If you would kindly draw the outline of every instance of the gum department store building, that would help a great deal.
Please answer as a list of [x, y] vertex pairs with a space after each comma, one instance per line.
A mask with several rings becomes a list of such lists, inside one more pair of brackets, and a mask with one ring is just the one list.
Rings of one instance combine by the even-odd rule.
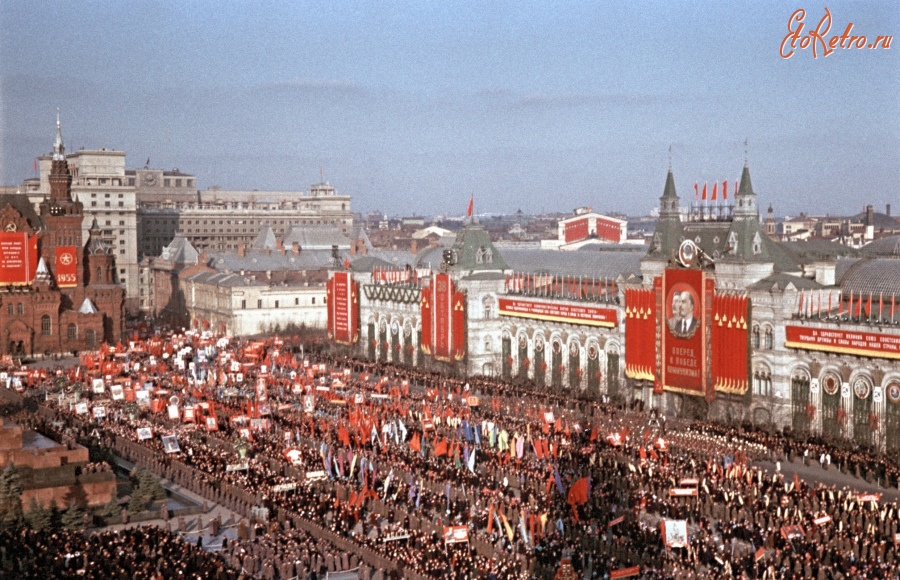
[[600, 251], [554, 252], [514, 249], [497, 250], [484, 229], [474, 221], [463, 227], [451, 247], [423, 249], [404, 270], [367, 256], [334, 273], [328, 283], [328, 331], [336, 346], [367, 358], [432, 369], [446, 374], [499, 376], [583, 398], [607, 397], [630, 403], [637, 400], [672, 415], [764, 424], [891, 449], [900, 447], [900, 235], [878, 240], [861, 252], [830, 242], [787, 244], [771, 241], [761, 220], [747, 165], [729, 201], [694, 203], [684, 212], [669, 170], [659, 208], [659, 219], [649, 250], [612, 246]]

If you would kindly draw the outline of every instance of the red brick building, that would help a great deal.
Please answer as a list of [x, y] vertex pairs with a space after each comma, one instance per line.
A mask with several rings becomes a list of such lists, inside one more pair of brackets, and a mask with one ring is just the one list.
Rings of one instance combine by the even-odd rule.
[[50, 179], [51, 193], [39, 206], [40, 214], [36, 213], [24, 194], [0, 195], [0, 354], [18, 356], [74, 351], [96, 348], [102, 341], [115, 342], [122, 336], [124, 316], [124, 289], [115, 282], [115, 259], [111, 249], [101, 240], [99, 228], [95, 221], [86, 245], [82, 238], [83, 205], [71, 195], [71, 176], [66, 159], [58, 120]]

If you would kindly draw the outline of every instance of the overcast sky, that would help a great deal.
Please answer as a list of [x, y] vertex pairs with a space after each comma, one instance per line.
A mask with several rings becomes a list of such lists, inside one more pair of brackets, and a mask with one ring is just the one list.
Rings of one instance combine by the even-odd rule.
[[[866, 203], [900, 206], [900, 43], [887, 50], [840, 50], [814, 59], [811, 47], [783, 60], [779, 50], [794, 9], [806, 8], [805, 33], [825, 15], [823, 3], [736, 2], [561, 2], [557, 3], [416, 1], [405, 3], [380, 2], [66, 1], [1, 0], [0, 5], [0, 184], [15, 185], [33, 175], [33, 159], [52, 148], [56, 110], [60, 107], [67, 150], [102, 147], [127, 151], [127, 167], [176, 168], [197, 176], [199, 188], [305, 190], [323, 174], [342, 194], [352, 195], [355, 211], [381, 210], [393, 215], [463, 213], [472, 194], [477, 212], [566, 211], [581, 206], [640, 215], [656, 207], [663, 188], [671, 144], [676, 185], [681, 198], [693, 198], [693, 183], [738, 178], [744, 161], [744, 139], [749, 139], [749, 163], [761, 208], [773, 204], [777, 214], [857, 212]], [[841, 33], [852, 21], [854, 35], [900, 35], [900, 2], [827, 2], [834, 20], [829, 36]]]

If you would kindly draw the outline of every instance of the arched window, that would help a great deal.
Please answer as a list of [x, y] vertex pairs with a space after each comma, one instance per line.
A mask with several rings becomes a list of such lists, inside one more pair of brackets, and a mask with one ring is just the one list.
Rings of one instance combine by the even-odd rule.
[[14, 305], [13, 303], [9, 303], [8, 306], [8, 315], [10, 315], [10, 316], [14, 315], [15, 310], [14, 309]]
[[17, 314], [19, 315], [23, 315], [24, 313], [24, 307], [23, 303], [18, 303], [17, 306]]
[[765, 331], [764, 340], [764, 349], [772, 349], [774, 341], [773, 334], [773, 329], [770, 327], [766, 327]]
[[752, 347], [755, 349], [759, 349], [760, 345], [760, 332], [758, 326], [754, 326], [752, 330]]
[[67, 325], [67, 338], [69, 341], [73, 341], [77, 340], [78, 335], [77, 330], [77, 326], [74, 322]]
[[484, 342], [484, 351], [485, 353], [489, 353], [493, 352], [493, 346], [492, 341], [490, 337], [485, 337]]
[[96, 282], [99, 284], [102, 278], [102, 270], [99, 266], [96, 270]]
[[770, 371], [766, 366], [760, 366], [755, 369], [753, 380], [753, 394], [759, 396], [766, 397], [770, 397], [772, 393], [772, 383]]
[[41, 317], [41, 331], [43, 336], [50, 336], [52, 333], [52, 321], [50, 316], [46, 314]]
[[92, 349], [96, 347], [96, 335], [94, 329], [88, 329], [85, 333], [85, 339], [87, 348]]
[[485, 319], [490, 319], [493, 314], [493, 300], [490, 296], [486, 296], [483, 300], [483, 310]]

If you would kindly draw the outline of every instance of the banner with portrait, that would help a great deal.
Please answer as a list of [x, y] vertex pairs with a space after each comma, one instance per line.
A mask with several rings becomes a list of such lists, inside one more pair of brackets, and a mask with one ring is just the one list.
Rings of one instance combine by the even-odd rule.
[[662, 389], [685, 394], [701, 396], [706, 395], [706, 371], [707, 365], [706, 316], [707, 304], [704, 271], [697, 269], [669, 269], [664, 272], [662, 283], [662, 314], [659, 318], [662, 339], [661, 384]]

